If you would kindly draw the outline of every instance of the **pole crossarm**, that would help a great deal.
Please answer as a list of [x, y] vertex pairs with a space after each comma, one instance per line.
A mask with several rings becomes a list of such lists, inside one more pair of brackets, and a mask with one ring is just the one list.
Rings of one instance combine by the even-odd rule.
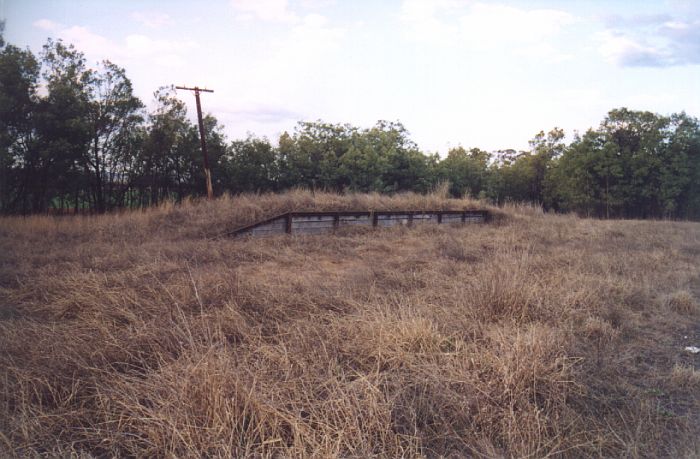
[[193, 87], [177, 86], [175, 86], [176, 89], [189, 90], [199, 92], [208, 92], [213, 93], [214, 91], [210, 89], [202, 88], [196, 87], [198, 86]]

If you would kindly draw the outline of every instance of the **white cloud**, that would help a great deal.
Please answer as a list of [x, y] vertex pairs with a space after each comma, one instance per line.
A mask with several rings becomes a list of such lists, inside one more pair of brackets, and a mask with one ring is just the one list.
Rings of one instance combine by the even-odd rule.
[[[334, 71], [327, 63], [327, 57], [338, 49], [347, 32], [345, 28], [333, 26], [326, 17], [316, 14], [310, 14], [303, 17], [300, 22], [292, 27], [284, 37], [272, 42], [271, 47], [274, 51], [247, 76], [257, 81], [266, 81], [270, 83], [261, 85], [267, 88], [258, 101], [267, 102], [275, 99], [276, 95], [313, 99], [314, 94], [301, 94], [299, 88], [309, 88], [308, 81], [312, 79], [320, 79], [329, 72]], [[284, 79], [279, 77], [285, 75]]]
[[99, 59], [117, 59], [123, 55], [119, 46], [115, 43], [105, 37], [95, 33], [86, 27], [78, 26], [71, 26], [73, 27], [61, 28], [54, 31], [56, 36], [73, 45], [79, 50], [83, 52], [90, 57], [100, 56]]
[[456, 26], [443, 21], [438, 17], [442, 12], [454, 10], [460, 5], [450, 0], [404, 0], [401, 7], [400, 14], [401, 21], [407, 26], [409, 37], [419, 42], [446, 43], [454, 40], [457, 30]]
[[604, 109], [609, 107], [606, 106], [607, 102], [606, 98], [602, 91], [598, 88], [592, 87], [580, 87], [576, 88], [569, 88], [556, 91], [555, 96], [558, 102], [562, 105], [578, 110], [584, 110], [589, 107], [600, 107]]
[[32, 23], [32, 25], [43, 30], [49, 31], [53, 31], [58, 29], [62, 27], [61, 24], [60, 24], [48, 19], [40, 19], [36, 21]]
[[700, 13], [691, 14], [681, 17], [672, 17], [668, 15], [640, 15], [629, 17], [613, 17], [605, 19], [606, 30], [597, 34], [595, 38], [599, 44], [599, 51], [605, 59], [620, 66], [655, 67], [663, 67], [681, 65], [696, 65], [700, 63]]
[[125, 37], [125, 51], [129, 56], [136, 57], [144, 57], [167, 53], [175, 53], [178, 51], [188, 51], [195, 48], [196, 44], [191, 41], [173, 41], [161, 39], [154, 39], [145, 35], [133, 34]]
[[572, 54], [564, 53], [551, 44], [546, 42], [541, 42], [519, 48], [516, 52], [517, 54], [530, 59], [545, 60], [556, 62], [560, 62], [572, 60], [575, 56]]
[[322, 55], [337, 47], [346, 33], [345, 28], [331, 26], [326, 17], [316, 14], [310, 14], [305, 16], [301, 22], [293, 27], [290, 33], [280, 45], [277, 56], [272, 65], [288, 64], [303, 70], [305, 66], [313, 65], [324, 65], [320, 59]]
[[595, 36], [600, 43], [599, 50], [603, 57], [610, 62], [623, 66], [655, 66], [669, 58], [659, 47], [652, 46], [628, 35], [612, 31], [604, 31]]
[[86, 27], [80, 26], [67, 27], [48, 20], [35, 21], [34, 26], [43, 30], [50, 30], [55, 37], [73, 45], [79, 50], [85, 54], [89, 61], [96, 61], [108, 59], [121, 65], [137, 60], [165, 67], [182, 67], [187, 62], [183, 55], [197, 47], [196, 42], [185, 40], [176, 40], [154, 39], [148, 36], [139, 34], [133, 34], [126, 36], [122, 42], [118, 42], [96, 33]]
[[137, 22], [151, 29], [160, 29], [174, 24], [174, 20], [166, 13], [151, 11], [136, 11], [131, 14], [131, 18]]
[[404, 0], [399, 17], [405, 26], [410, 38], [417, 41], [437, 44], [468, 45], [470, 50], [492, 50], [496, 49], [513, 50], [516, 54], [552, 60], [561, 60], [571, 57], [560, 51], [554, 39], [564, 28], [576, 22], [576, 18], [568, 12], [551, 9], [521, 9], [501, 4], [462, 1], [458, 0]]
[[460, 17], [459, 21], [462, 34], [470, 41], [480, 41], [492, 44], [499, 44], [536, 43], [550, 38], [560, 32], [562, 28], [574, 22], [574, 17], [569, 13], [563, 11], [550, 9], [541, 9], [525, 10], [503, 5], [488, 3], [475, 3], [470, 9], [468, 13]]
[[680, 30], [682, 31], [687, 30], [690, 28], [690, 24], [680, 21], [668, 21], [663, 24], [663, 26], [671, 30]]
[[144, 35], [133, 34], [126, 37], [123, 49], [123, 53], [131, 58], [138, 58], [146, 60], [150, 58], [154, 59], [155, 64], [162, 67], [175, 68], [182, 67], [186, 64], [186, 60], [183, 54], [196, 48], [196, 42], [185, 40], [176, 42], [168, 40], [158, 39], [154, 39]]
[[[211, 83], [214, 87], [228, 89], [217, 92], [218, 108], [216, 114], [226, 112], [223, 119], [230, 122], [241, 134], [243, 127], [259, 132], [268, 132], [292, 126], [294, 121], [308, 117], [321, 117], [335, 92], [334, 85], [343, 78], [336, 73], [344, 71], [334, 60], [342, 46], [348, 32], [347, 28], [334, 25], [327, 17], [317, 14], [308, 14], [300, 18], [299, 22], [287, 28], [261, 45], [265, 51], [258, 54], [253, 62], [249, 62], [244, 72], [233, 62], [224, 63]], [[244, 117], [250, 118], [246, 124]]]
[[289, 10], [287, 0], [231, 0], [230, 3], [233, 8], [238, 14], [238, 18], [243, 20], [258, 19], [265, 22], [282, 23], [296, 23], [300, 18], [293, 12]]
[[301, 0], [300, 3], [303, 8], [308, 9], [320, 9], [328, 7], [333, 5], [337, 2], [334, 0]]
[[218, 114], [217, 115], [237, 123], [251, 121], [257, 123], [272, 123], [289, 122], [293, 123], [302, 118], [302, 115], [295, 111], [283, 107], [278, 104], [267, 104], [255, 102], [247, 102], [245, 103], [238, 103], [236, 108], [233, 110], [229, 104], [214, 103], [210, 105], [210, 109]]

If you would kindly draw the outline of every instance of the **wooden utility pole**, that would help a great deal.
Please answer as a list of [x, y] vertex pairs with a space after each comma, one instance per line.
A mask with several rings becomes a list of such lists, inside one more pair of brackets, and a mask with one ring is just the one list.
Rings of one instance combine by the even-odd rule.
[[192, 88], [180, 86], [176, 86], [176, 89], [178, 89], [194, 91], [196, 101], [201, 147], [203, 156], [208, 200], [213, 200], [213, 191], [211, 179], [211, 174], [208, 159], [202, 113], [200, 99], [200, 92], [208, 92], [212, 93], [215, 91], [208, 89], [203, 89], [196, 86]]

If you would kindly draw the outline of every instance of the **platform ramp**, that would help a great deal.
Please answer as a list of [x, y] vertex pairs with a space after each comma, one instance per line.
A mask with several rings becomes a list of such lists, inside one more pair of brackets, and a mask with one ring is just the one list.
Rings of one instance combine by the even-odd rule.
[[356, 212], [350, 211], [326, 212], [291, 212], [283, 214], [241, 227], [226, 234], [228, 236], [262, 236], [280, 234], [325, 234], [332, 233], [339, 228], [351, 226], [384, 227], [390, 227], [398, 225], [411, 226], [422, 224], [471, 224], [488, 223], [490, 213], [486, 210], [470, 209], [472, 210], [450, 211], [443, 210], [431, 211], [373, 211]]

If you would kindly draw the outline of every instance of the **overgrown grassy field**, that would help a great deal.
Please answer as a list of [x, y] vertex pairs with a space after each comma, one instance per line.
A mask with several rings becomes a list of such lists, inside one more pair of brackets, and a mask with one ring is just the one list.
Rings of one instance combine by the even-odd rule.
[[334, 235], [227, 239], [214, 235], [286, 210], [465, 208], [480, 204], [439, 196], [331, 195], [298, 191], [279, 196], [244, 196], [109, 216], [4, 218], [0, 220], [0, 456], [310, 457], [536, 457], [555, 456], [696, 457], [700, 455], [700, 358], [682, 350], [700, 343], [700, 223], [654, 221], [603, 221], [548, 215], [524, 206], [500, 210], [494, 223], [485, 225], [346, 230]]

